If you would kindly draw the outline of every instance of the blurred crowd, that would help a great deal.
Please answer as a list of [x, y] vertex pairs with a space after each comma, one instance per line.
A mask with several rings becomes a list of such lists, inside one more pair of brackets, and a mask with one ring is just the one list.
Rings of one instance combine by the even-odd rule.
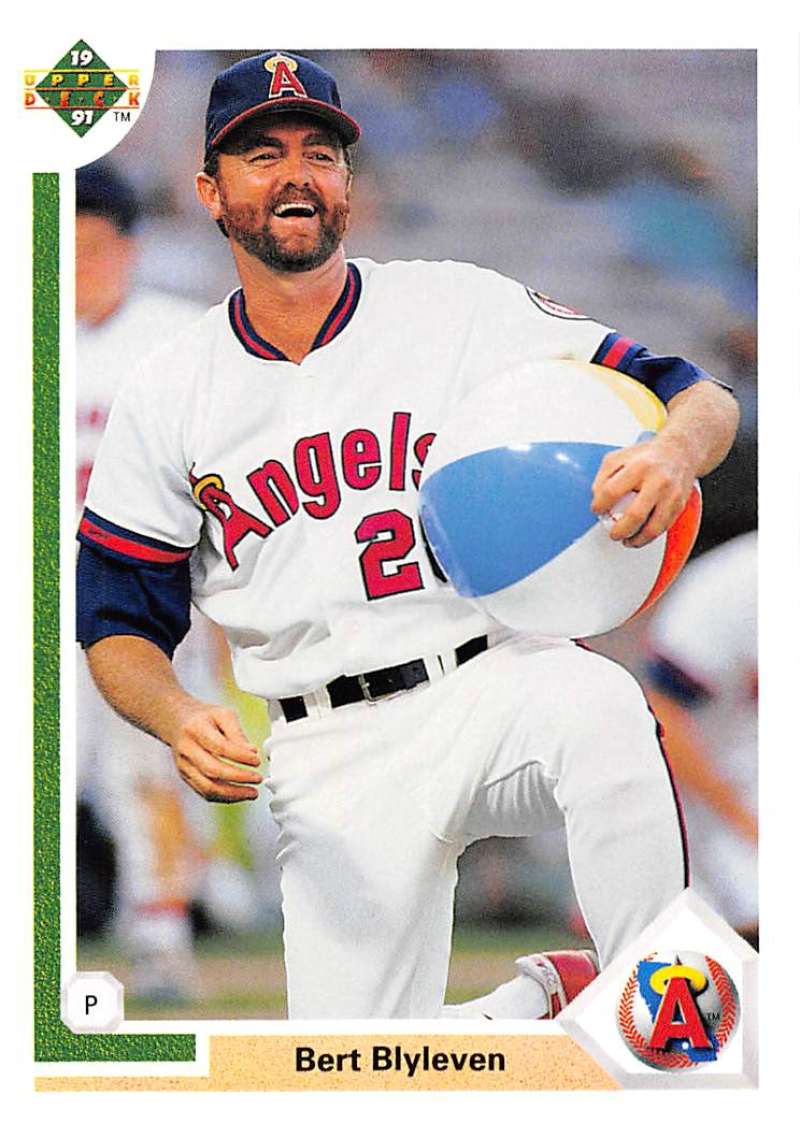
[[[705, 513], [696, 555], [756, 529], [756, 187], [755, 52], [741, 51], [306, 50], [287, 44], [336, 73], [344, 107], [362, 126], [363, 138], [356, 151], [352, 222], [345, 244], [349, 257], [458, 259], [497, 269], [639, 340], [656, 353], [685, 355], [733, 387], [742, 407], [742, 429], [728, 461], [704, 482]], [[194, 197], [194, 174], [201, 167], [204, 112], [209, 86], [219, 69], [265, 48], [256, 44], [249, 51], [159, 52], [152, 89], [136, 124], [102, 164], [135, 212], [121, 231], [136, 252], [105, 261], [112, 274], [125, 277], [120, 304], [146, 292], [202, 308], [220, 300], [237, 284], [227, 245]], [[190, 924], [257, 926], [277, 922], [277, 875], [269, 873], [270, 826], [263, 815], [255, 829], [243, 823], [241, 811], [216, 810], [201, 829], [193, 860], [198, 874], [167, 902]], [[570, 921], [575, 914], [561, 838], [536, 844], [496, 840], [471, 848], [463, 858], [458, 916], [493, 922]], [[78, 922], [85, 934], [113, 926], [122, 912], [108, 889], [115, 884], [108, 808], [84, 791]], [[646, 620], [596, 644], [646, 678], [653, 663], [653, 624]], [[86, 398], [96, 394], [91, 314], [79, 307], [78, 400], [87, 417], [101, 407]], [[211, 689], [230, 693], [224, 650], [208, 639]], [[725, 756], [723, 725], [711, 722], [694, 740]], [[96, 243], [80, 244], [77, 275], [89, 277]], [[706, 705], [711, 696], [686, 690], [680, 703], [685, 712]], [[703, 677], [673, 652], [667, 661], [696, 685]], [[92, 209], [120, 233], [119, 215], [100, 202]], [[754, 825], [740, 809], [738, 822], [753, 847]], [[754, 593], [754, 564], [740, 579]], [[755, 630], [749, 660], [755, 675]], [[755, 763], [755, 734], [747, 752]], [[249, 701], [231, 696], [247, 711]]]

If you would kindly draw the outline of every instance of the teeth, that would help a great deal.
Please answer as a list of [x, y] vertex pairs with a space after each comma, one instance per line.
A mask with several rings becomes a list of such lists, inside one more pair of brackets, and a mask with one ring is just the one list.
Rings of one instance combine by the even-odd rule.
[[312, 204], [301, 202], [286, 202], [280, 204], [274, 208], [274, 213], [280, 217], [289, 214], [297, 214], [305, 216], [313, 216], [317, 210]]

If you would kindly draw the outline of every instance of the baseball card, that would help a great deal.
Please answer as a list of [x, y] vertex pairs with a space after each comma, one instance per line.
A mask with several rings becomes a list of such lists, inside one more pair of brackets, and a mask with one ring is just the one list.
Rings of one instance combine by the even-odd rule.
[[441, 11], [416, 42], [394, 42], [385, 26], [251, 12], [231, 30], [177, 17], [41, 21], [15, 48], [19, 367], [32, 373], [13, 444], [32, 473], [32, 507], [19, 501], [18, 570], [33, 577], [13, 610], [31, 627], [33, 722], [16, 742], [32, 746], [33, 766], [19, 782], [34, 854], [14, 888], [24, 934], [15, 972], [28, 1021], [19, 1042], [23, 1095], [113, 1094], [230, 1092], [351, 1094], [384, 1093], [383, 1105], [441, 1105], [426, 1094], [482, 1091], [498, 1106], [561, 1091], [569, 1113], [587, 1090], [615, 1117], [636, 1089], [656, 1101], [787, 1087], [769, 991], [785, 994], [791, 923], [779, 906], [792, 889], [780, 834], [796, 764], [790, 702], [798, 661], [784, 637], [797, 625], [798, 479], [787, 450], [799, 405], [789, 300], [796, 284], [796, 41], [691, 15], [691, 35], [624, 18], [526, 19], [501, 34]]

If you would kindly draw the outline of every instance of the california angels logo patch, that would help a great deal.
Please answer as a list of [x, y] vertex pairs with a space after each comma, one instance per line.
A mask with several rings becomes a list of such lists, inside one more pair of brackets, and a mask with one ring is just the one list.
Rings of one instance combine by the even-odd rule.
[[295, 73], [298, 67], [297, 61], [287, 56], [276, 54], [267, 59], [264, 63], [264, 68], [271, 73], [272, 77], [268, 93], [268, 99], [278, 98], [287, 93], [291, 96], [300, 97], [308, 97], [306, 90], [300, 80]]
[[653, 1068], [668, 1071], [683, 1070], [714, 1062], [730, 1039], [739, 1021], [740, 1005], [737, 990], [726, 970], [710, 957], [691, 951], [656, 952], [639, 961], [624, 987], [617, 1009], [617, 1021], [620, 1034], [635, 1057]]
[[588, 320], [589, 317], [568, 306], [558, 303], [548, 296], [525, 286], [526, 292], [531, 300], [540, 310], [548, 315], [563, 319], [578, 320]]

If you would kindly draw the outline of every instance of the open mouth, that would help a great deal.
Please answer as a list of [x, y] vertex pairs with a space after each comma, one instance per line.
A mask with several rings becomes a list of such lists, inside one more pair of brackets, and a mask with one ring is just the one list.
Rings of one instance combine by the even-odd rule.
[[279, 203], [273, 210], [273, 214], [279, 218], [310, 218], [317, 214], [317, 209], [312, 203], [297, 201]]

